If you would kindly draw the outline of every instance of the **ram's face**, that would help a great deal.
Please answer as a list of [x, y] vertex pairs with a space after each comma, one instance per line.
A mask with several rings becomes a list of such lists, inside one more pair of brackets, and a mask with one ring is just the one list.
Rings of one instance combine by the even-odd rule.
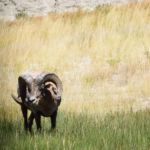
[[43, 95], [42, 91], [39, 85], [35, 82], [32, 83], [26, 87], [26, 99], [25, 100], [28, 105], [38, 105], [40, 100], [41, 98], [42, 100]]
[[57, 88], [53, 83], [49, 82], [43, 83], [45, 84], [40, 85], [37, 83], [36, 82], [32, 82], [29, 86], [26, 87], [26, 100], [25, 100], [28, 106], [38, 106], [42, 104], [46, 104], [48, 103], [54, 105], [59, 106], [61, 101], [61, 96], [59, 96], [59, 93]]
[[62, 83], [58, 76], [52, 73], [41, 73], [35, 76], [34, 76], [31, 74], [24, 74], [18, 77], [18, 97], [12, 95], [13, 98], [18, 104], [25, 105], [29, 108], [36, 110], [40, 107], [46, 108], [48, 105], [49, 107], [51, 106], [56, 108], [57, 107], [60, 105], [62, 92], [63, 90]]

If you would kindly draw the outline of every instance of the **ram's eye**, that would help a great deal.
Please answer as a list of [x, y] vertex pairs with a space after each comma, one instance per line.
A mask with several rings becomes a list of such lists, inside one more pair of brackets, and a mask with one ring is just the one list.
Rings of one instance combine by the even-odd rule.
[[39, 88], [40, 92], [41, 91], [44, 89], [44, 85], [42, 84]]
[[27, 87], [27, 90], [30, 94], [31, 90], [31, 89]]
[[57, 89], [55, 88], [53, 88], [54, 93], [57, 94]]
[[40, 98], [41, 96], [42, 95], [38, 95], [37, 97], [36, 95], [36, 98]]

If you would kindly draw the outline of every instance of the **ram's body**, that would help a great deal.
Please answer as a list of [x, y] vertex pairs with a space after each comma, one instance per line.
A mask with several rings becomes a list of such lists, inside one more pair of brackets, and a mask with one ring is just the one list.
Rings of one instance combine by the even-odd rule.
[[[23, 114], [24, 120], [24, 125], [26, 130], [28, 129], [31, 131], [33, 120], [34, 119], [35, 119], [37, 126], [38, 129], [41, 129], [41, 122], [40, 120], [41, 116], [51, 117], [51, 120], [52, 128], [55, 128], [56, 124], [56, 120], [58, 107], [60, 105], [62, 92], [62, 85], [61, 81], [58, 76], [52, 73], [26, 73], [18, 77], [18, 87], [17, 89], [18, 97], [17, 97], [13, 95], [12, 96], [15, 101], [21, 105], [21, 109]], [[31, 113], [29, 118], [27, 118], [27, 110], [31, 110]]]

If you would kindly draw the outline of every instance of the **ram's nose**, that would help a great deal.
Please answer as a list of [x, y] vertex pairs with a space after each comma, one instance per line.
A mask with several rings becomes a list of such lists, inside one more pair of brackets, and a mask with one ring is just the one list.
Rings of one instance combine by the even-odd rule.
[[35, 101], [35, 97], [31, 97], [27, 100], [31, 103]]

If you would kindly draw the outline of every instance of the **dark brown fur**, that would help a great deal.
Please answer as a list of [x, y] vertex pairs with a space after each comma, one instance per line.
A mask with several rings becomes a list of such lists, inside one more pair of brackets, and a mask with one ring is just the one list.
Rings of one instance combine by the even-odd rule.
[[[18, 79], [18, 98], [13, 95], [12, 96], [15, 101], [21, 105], [21, 110], [23, 115], [24, 121], [24, 127], [26, 131], [32, 131], [32, 127], [34, 118], [37, 126], [37, 130], [41, 130], [41, 116], [43, 116], [50, 117], [51, 121], [51, 129], [55, 129], [56, 125], [56, 122], [58, 107], [60, 104], [61, 100], [62, 88], [62, 84], [60, 80], [57, 75], [48, 73], [41, 73], [34, 76], [31, 74], [27, 74], [21, 75]], [[28, 110], [31, 110], [31, 113], [29, 117], [28, 116]]]

